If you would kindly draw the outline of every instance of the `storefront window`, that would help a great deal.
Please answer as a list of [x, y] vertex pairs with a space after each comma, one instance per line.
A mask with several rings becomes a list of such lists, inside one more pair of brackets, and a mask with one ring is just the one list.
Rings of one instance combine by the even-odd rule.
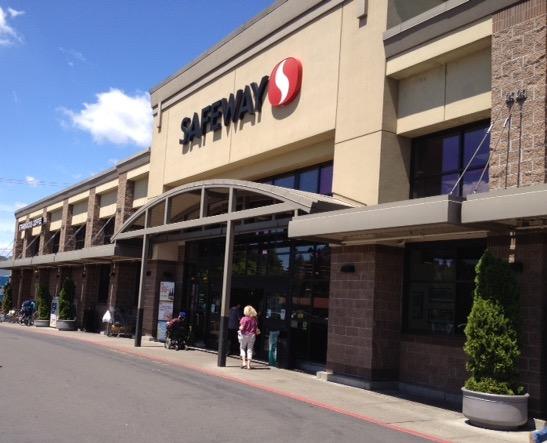
[[105, 223], [103, 230], [103, 244], [110, 244], [111, 238], [114, 233], [114, 227], [115, 223], [114, 222], [114, 218], [109, 218]]
[[442, 335], [453, 335], [462, 334], [470, 311], [474, 286], [475, 266], [485, 249], [486, 245], [484, 239], [467, 241], [415, 244], [407, 247], [407, 260], [405, 292], [405, 329], [410, 332], [415, 332]]
[[79, 227], [78, 227], [74, 235], [74, 248], [75, 250], [82, 249], [84, 248], [85, 242], [86, 231], [86, 227], [87, 226], [83, 225]]
[[27, 247], [27, 256], [34, 256], [38, 255], [39, 249], [39, 244], [40, 240], [39, 236], [35, 236], [30, 238], [29, 243]]
[[304, 191], [316, 193], [318, 192], [319, 174], [319, 168], [315, 168], [301, 173], [300, 174], [299, 186], [298, 189]]
[[294, 189], [295, 187], [296, 182], [295, 177], [294, 175], [288, 175], [286, 176], [275, 178], [272, 183], [276, 186]]
[[[489, 127], [489, 121], [479, 123], [417, 138], [413, 142], [412, 177], [412, 198], [449, 194], [466, 166], [470, 161]], [[489, 150], [489, 136], [487, 136], [479, 151], [471, 163], [464, 177], [453, 194], [457, 195], [466, 196], [477, 188], [477, 192], [484, 192], [488, 190], [488, 171], [483, 172], [488, 160]]]
[[294, 189], [326, 195], [332, 195], [332, 162], [319, 165], [309, 168], [301, 169], [281, 175], [260, 180], [261, 183], [270, 184], [277, 186]]
[[188, 191], [172, 197], [169, 202], [169, 212], [168, 223], [175, 223], [177, 222], [191, 220], [199, 218], [199, 213], [201, 198], [201, 191]]
[[60, 240], [60, 233], [61, 232], [57, 231], [52, 234], [52, 237], [50, 241], [51, 243], [51, 250], [50, 248], [51, 253], [55, 254], [59, 252]]
[[160, 226], [164, 224], [165, 210], [165, 201], [162, 201], [149, 209], [148, 214], [148, 227], [155, 227]]

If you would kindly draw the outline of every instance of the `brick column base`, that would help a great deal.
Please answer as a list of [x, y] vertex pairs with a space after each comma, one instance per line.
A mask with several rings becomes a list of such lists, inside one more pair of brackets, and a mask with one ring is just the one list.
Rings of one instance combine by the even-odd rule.
[[[404, 261], [404, 249], [381, 246], [351, 246], [331, 249], [331, 278], [330, 287], [327, 368], [336, 373], [362, 378], [368, 381], [389, 381], [398, 379], [400, 336], [401, 296]], [[342, 272], [342, 265], [353, 264], [356, 272]]]

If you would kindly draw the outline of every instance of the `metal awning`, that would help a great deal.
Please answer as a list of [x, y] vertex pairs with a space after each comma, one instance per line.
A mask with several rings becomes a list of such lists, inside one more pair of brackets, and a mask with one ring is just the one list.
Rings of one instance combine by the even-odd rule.
[[70, 251], [24, 258], [0, 262], [0, 269], [14, 269], [44, 266], [56, 266], [91, 263], [103, 261], [109, 261], [127, 259], [140, 259], [140, 246], [108, 244]]
[[468, 224], [472, 223], [495, 222], [503, 226], [517, 228], [530, 228], [547, 226], [547, 183], [519, 188], [511, 188], [477, 194], [469, 195], [462, 206], [462, 223]]
[[462, 198], [446, 195], [379, 204], [370, 206], [332, 211], [327, 213], [308, 215], [294, 218], [289, 224], [289, 238], [306, 238], [345, 244], [381, 243], [404, 240], [411, 240], [449, 236], [467, 235], [471, 232], [481, 231], [477, 226], [466, 227], [461, 224], [461, 214]]
[[[309, 214], [351, 207], [348, 203], [328, 196], [265, 184], [241, 180], [225, 179], [213, 179], [187, 184], [166, 192], [148, 203], [131, 216], [111, 239], [116, 242], [148, 235], [156, 235], [224, 224], [230, 221], [240, 221], [284, 214], [297, 215], [301, 213]], [[238, 205], [239, 198], [244, 195], [254, 200], [264, 198], [270, 200], [255, 206]], [[215, 193], [220, 196], [218, 202], [222, 210], [209, 211], [212, 197]], [[182, 200], [185, 196], [189, 197], [186, 202]], [[195, 205], [191, 205], [193, 199]], [[192, 217], [187, 216], [191, 213]]]

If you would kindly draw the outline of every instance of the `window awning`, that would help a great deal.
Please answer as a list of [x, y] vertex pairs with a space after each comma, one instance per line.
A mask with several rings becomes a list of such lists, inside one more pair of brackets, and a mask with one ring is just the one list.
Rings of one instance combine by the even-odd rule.
[[503, 226], [515, 228], [540, 228], [547, 225], [547, 183], [519, 188], [511, 188], [476, 194], [468, 196], [462, 207], [462, 223], [468, 224], [472, 223], [495, 222]]
[[68, 266], [72, 264], [76, 264], [95, 263], [103, 261], [108, 261], [128, 259], [140, 259], [140, 246], [125, 245], [109, 244], [70, 251], [62, 252], [54, 254], [49, 254], [4, 261], [0, 262], [0, 269], [13, 269], [28, 268], [40, 266], [44, 267], [51, 266]]
[[433, 239], [445, 237], [454, 237], [480, 231], [478, 226], [462, 226], [461, 221], [461, 208], [463, 199], [458, 197], [444, 195], [438, 196], [401, 201], [334, 211], [322, 214], [307, 215], [295, 218], [289, 223], [289, 238], [304, 238], [348, 244], [385, 243], [404, 240], [419, 240], [428, 238]]

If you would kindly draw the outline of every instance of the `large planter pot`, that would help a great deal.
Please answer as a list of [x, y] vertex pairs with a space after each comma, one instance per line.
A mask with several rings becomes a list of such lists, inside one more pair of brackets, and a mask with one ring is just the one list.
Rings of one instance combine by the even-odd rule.
[[506, 430], [515, 429], [527, 423], [528, 419], [528, 404], [529, 394], [521, 395], [501, 395], [477, 392], [462, 388], [463, 400], [463, 406], [462, 411], [464, 416], [468, 418], [471, 423], [476, 425], [493, 429]]
[[58, 330], [63, 331], [72, 331], [76, 330], [76, 320], [61, 320], [57, 319], [56, 326]]
[[34, 325], [37, 327], [49, 327], [50, 321], [49, 319], [37, 319], [35, 320], [34, 321]]

